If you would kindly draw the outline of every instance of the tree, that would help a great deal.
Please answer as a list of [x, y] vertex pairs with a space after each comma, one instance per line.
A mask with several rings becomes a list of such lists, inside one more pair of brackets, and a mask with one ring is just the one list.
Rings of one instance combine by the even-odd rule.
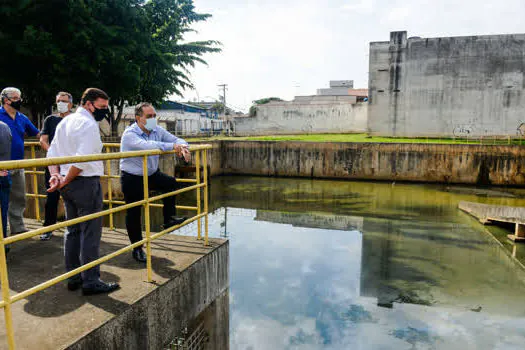
[[[122, 115], [125, 103], [135, 103], [141, 101], [148, 101], [158, 105], [167, 96], [174, 94], [182, 96], [182, 90], [194, 87], [187, 74], [189, 68], [193, 68], [196, 63], [207, 64], [202, 57], [205, 53], [220, 52], [219, 42], [213, 41], [184, 42], [184, 35], [192, 31], [191, 26], [197, 22], [204, 21], [209, 18], [209, 14], [197, 14], [192, 0], [156, 0], [147, 2], [142, 6], [134, 6], [135, 10], [140, 8], [141, 14], [140, 20], [133, 25], [119, 17], [122, 28], [128, 28], [123, 32], [134, 32], [136, 47], [128, 58], [124, 47], [122, 56], [129, 60], [129, 72], [121, 72], [126, 77], [130, 79], [129, 84], [136, 89], [117, 89], [122, 86], [118, 78], [114, 78], [109, 81], [118, 83], [114, 90], [109, 90], [113, 97], [111, 105], [112, 117], [111, 122], [113, 135], [117, 134], [117, 127]], [[113, 60], [118, 65], [118, 60]]]
[[191, 31], [194, 23], [208, 19], [210, 15], [196, 13], [192, 0], [79, 0], [75, 1], [61, 0], [21, 0], [0, 6], [2, 25], [0, 29], [0, 65], [4, 68], [0, 78], [0, 86], [16, 86], [22, 90], [25, 103], [30, 108], [35, 119], [49, 113], [58, 90], [67, 90], [78, 98], [83, 90], [90, 86], [100, 87], [110, 95], [110, 101], [112, 133], [115, 135], [126, 102], [131, 104], [143, 100], [158, 103], [168, 95], [181, 93], [185, 88], [193, 88], [187, 73], [197, 62], [206, 63], [201, 56], [207, 53], [221, 51], [217, 41], [184, 42], [184, 35]]
[[68, 18], [70, 8], [64, 5], [65, 1], [19, 1], [0, 6], [0, 15], [2, 19], [2, 25], [0, 29], [0, 49], [2, 53], [0, 57], [0, 65], [3, 69], [0, 78], [1, 87], [10, 86], [16, 86], [22, 90], [25, 105], [31, 110], [34, 118], [40, 117], [47, 112], [54, 100], [59, 85], [63, 85], [63, 78], [66, 74], [68, 52], [61, 47], [63, 43], [63, 36], [67, 35], [69, 24], [63, 21], [53, 21], [55, 17]]

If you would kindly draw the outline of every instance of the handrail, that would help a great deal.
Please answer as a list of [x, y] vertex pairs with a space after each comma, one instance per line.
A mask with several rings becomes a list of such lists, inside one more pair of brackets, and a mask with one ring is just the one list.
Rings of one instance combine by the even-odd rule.
[[[108, 194], [108, 200], [104, 200], [104, 204], [109, 204], [109, 209], [36, 229], [11, 237], [4, 238], [0, 216], [0, 277], [2, 297], [0, 301], [0, 307], [4, 309], [6, 333], [9, 349], [15, 349], [13, 321], [12, 323], [12, 304], [67, 279], [68, 278], [131, 250], [145, 243], [147, 259], [146, 265], [147, 281], [153, 283], [151, 253], [151, 242], [176, 229], [196, 221], [198, 222], [198, 238], [201, 239], [201, 219], [205, 217], [205, 230], [204, 245], [208, 246], [208, 203], [207, 150], [212, 149], [211, 144], [190, 146], [190, 152], [195, 153], [196, 179], [180, 179], [180, 181], [193, 184], [175, 191], [151, 197], [149, 195], [148, 176], [143, 176], [144, 199], [130, 203], [114, 200], [112, 194]], [[108, 215], [110, 216], [110, 228], [113, 228], [113, 214], [138, 206], [143, 206], [145, 214], [144, 219], [146, 230], [145, 238], [138, 242], [131, 244], [87, 264], [13, 295], [10, 294], [5, 246], [44, 233]], [[176, 151], [147, 150], [145, 151], [113, 152], [101, 154], [21, 160], [17, 161], [0, 161], [0, 169], [5, 170], [32, 168], [28, 173], [33, 175], [33, 193], [26, 195], [34, 197], [37, 221], [39, 217], [39, 199], [46, 196], [38, 193], [37, 175], [41, 175], [45, 172], [35, 170], [39, 167], [64, 164], [107, 160], [108, 174], [100, 177], [108, 179], [108, 190], [112, 191], [111, 180], [120, 176], [111, 175], [111, 165], [110, 160], [137, 157], [142, 157], [144, 173], [147, 173], [147, 156], [172, 154]], [[163, 205], [152, 203], [165, 198], [193, 190], [197, 191], [197, 201], [196, 206], [177, 206], [177, 208], [196, 211], [196, 214], [182, 223], [152, 235], [150, 228], [150, 207], [157, 207]], [[35, 158], [35, 147], [41, 145], [37, 142], [26, 142], [25, 146], [31, 147], [31, 155]], [[103, 144], [107, 152], [111, 148], [119, 148], [120, 144]], [[203, 160], [204, 170], [204, 178], [201, 183], [200, 175], [201, 159]], [[201, 212], [201, 190], [204, 190], [204, 211]], [[120, 206], [114, 208], [115, 203]]]
[[[52, 165], [56, 165], [105, 160], [109, 160], [127, 158], [131, 158], [143, 156], [148, 156], [170, 154], [177, 153], [175, 151], [147, 150], [145, 151], [133, 151], [109, 153], [97, 154], [78, 156], [55, 157], [36, 159], [30, 159], [11, 161], [4, 161], [0, 162], [0, 169], [7, 170], [21, 169], [33, 167], [43, 167]], [[195, 145], [188, 147], [191, 152], [207, 150], [212, 148], [212, 146], [208, 144], [203, 145]]]
[[[116, 148], [120, 148], [120, 143], [112, 142], [110, 143], [103, 143], [104, 148], [105, 147]], [[24, 144], [26, 146], [41, 146], [40, 142], [36, 141], [25, 141]]]

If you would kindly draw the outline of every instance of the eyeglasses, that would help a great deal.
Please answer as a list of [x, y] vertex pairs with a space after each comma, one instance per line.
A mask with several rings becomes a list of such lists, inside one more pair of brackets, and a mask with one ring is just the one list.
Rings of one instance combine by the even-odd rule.
[[148, 119], [152, 118], [156, 118], [156, 114], [145, 114], [146, 118]]
[[23, 99], [21, 98], [13, 99], [8, 97], [7, 99], [12, 102], [19, 102], [17, 101], [23, 102]]

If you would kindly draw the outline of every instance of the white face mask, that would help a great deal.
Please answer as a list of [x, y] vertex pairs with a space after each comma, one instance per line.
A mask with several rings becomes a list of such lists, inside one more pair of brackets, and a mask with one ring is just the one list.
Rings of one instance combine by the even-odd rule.
[[147, 120], [146, 118], [145, 128], [149, 131], [151, 131], [155, 129], [157, 125], [157, 121], [156, 118], [148, 118]]
[[57, 109], [58, 113], [64, 113], [68, 112], [69, 108], [68, 107], [68, 103], [64, 102], [58, 102], [57, 105]]

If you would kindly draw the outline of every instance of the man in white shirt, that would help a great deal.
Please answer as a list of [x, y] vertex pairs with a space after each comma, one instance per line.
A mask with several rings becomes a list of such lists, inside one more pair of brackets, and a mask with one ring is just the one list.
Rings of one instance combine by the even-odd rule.
[[[95, 88], [89, 88], [82, 94], [81, 105], [76, 112], [64, 119], [57, 127], [54, 138], [48, 150], [47, 157], [77, 156], [101, 153], [103, 147], [100, 136], [98, 122], [104, 119], [109, 112], [108, 107], [109, 96], [102, 90]], [[94, 161], [56, 166], [50, 166], [49, 171], [51, 175], [49, 193], [59, 189], [66, 207], [66, 219], [69, 220], [101, 211], [103, 207], [102, 189], [100, 183], [100, 176], [104, 174], [103, 161]], [[99, 249], [102, 231], [102, 218], [99, 218], [68, 227], [64, 237], [66, 271], [70, 271], [99, 258]], [[119, 288], [118, 283], [107, 283], [100, 280], [100, 268], [97, 266], [68, 279], [68, 290], [76, 290], [81, 287], [84, 295], [103, 293], [108, 293]]]

